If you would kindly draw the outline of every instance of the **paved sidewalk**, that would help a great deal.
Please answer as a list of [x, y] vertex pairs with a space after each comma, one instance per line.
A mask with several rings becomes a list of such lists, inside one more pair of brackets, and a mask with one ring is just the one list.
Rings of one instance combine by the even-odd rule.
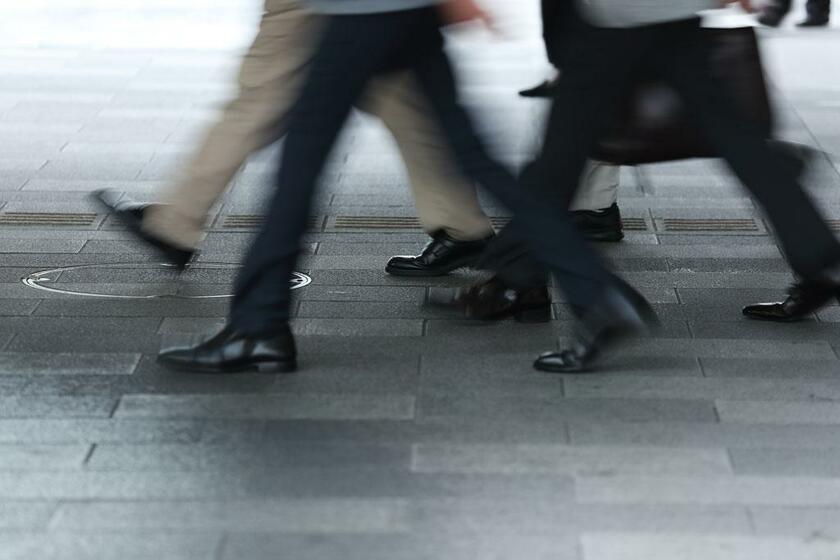
[[[612, 360], [603, 373], [584, 376], [542, 375], [529, 367], [536, 353], [557, 347], [571, 330], [570, 314], [561, 300], [551, 325], [473, 324], [423, 305], [436, 291], [470, 282], [464, 274], [431, 281], [390, 278], [382, 270], [388, 256], [422, 247], [403, 171], [388, 136], [372, 119], [356, 118], [327, 173], [300, 269], [313, 279], [299, 294], [295, 325], [302, 353], [301, 372], [288, 376], [243, 375], [228, 379], [169, 374], [153, 362], [160, 343], [211, 331], [222, 323], [227, 305], [224, 295], [260, 213], [277, 154], [272, 149], [251, 161], [218, 212], [198, 268], [179, 279], [160, 267], [85, 196], [105, 186], [145, 200], [170, 178], [229, 94], [237, 49], [246, 41], [256, 4], [239, 0], [210, 11], [194, 0], [98, 3], [72, 0], [46, 19], [35, 0], [29, 8], [0, 3], [0, 15], [17, 12], [21, 23], [0, 33], [0, 500], [0, 560], [183, 559], [406, 560], [824, 560], [840, 558], [840, 306], [798, 325], [756, 324], [741, 319], [740, 305], [779, 296], [792, 279], [759, 211], [716, 162], [700, 161], [624, 170], [620, 203], [630, 228], [626, 242], [603, 248], [620, 272], [654, 302], [666, 325], [656, 337], [637, 341]], [[764, 34], [784, 137], [825, 149], [810, 178], [812, 193], [840, 227], [840, 31], [804, 33], [786, 29]], [[487, 1], [504, 16], [511, 39], [499, 43], [471, 33], [452, 42], [470, 101], [484, 116], [496, 149], [510, 163], [520, 162], [535, 144], [542, 105], [517, 98], [514, 91], [543, 77], [536, 8], [519, 0]], [[158, 297], [127, 299], [54, 293], [23, 285], [20, 278], [39, 272], [33, 284], [87, 294]], [[193, 20], [195, 36], [168, 33]]]

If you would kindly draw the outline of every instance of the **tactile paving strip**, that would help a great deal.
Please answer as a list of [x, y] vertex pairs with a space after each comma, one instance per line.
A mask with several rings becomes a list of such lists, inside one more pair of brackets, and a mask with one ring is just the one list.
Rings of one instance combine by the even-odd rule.
[[[255, 230], [261, 227], [265, 220], [265, 216], [261, 215], [243, 214], [226, 215], [222, 224], [222, 228], [227, 229], [232, 229]], [[310, 216], [307, 221], [307, 230], [312, 231], [319, 231], [323, 229], [324, 218], [319, 216]]]
[[704, 218], [700, 219], [682, 218], [663, 218], [657, 221], [658, 230], [669, 232], [760, 232], [762, 230], [757, 221], [752, 218], [730, 218], [724, 219]]
[[90, 226], [94, 224], [97, 214], [93, 213], [57, 213], [27, 212], [5, 212], [0, 214], [0, 225], [31, 226]]

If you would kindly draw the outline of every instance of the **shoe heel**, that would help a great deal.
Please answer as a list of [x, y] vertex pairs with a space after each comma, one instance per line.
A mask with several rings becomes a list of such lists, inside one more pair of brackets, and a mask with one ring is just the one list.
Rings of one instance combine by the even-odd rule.
[[290, 373], [296, 371], [297, 365], [295, 360], [290, 360], [291, 361], [257, 363], [256, 367], [258, 372], [267, 374]]
[[542, 307], [537, 307], [525, 309], [521, 309], [514, 314], [514, 320], [520, 323], [539, 323], [550, 322], [552, 318], [551, 315], [551, 306], [540, 306]]

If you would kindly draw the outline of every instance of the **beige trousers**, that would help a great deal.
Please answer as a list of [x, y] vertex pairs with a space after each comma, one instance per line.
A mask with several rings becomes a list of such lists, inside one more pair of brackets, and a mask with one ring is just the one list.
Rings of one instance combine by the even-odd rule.
[[[251, 153], [278, 141], [285, 133], [286, 118], [303, 84], [322, 18], [306, 12], [300, 0], [267, 0], [258, 33], [240, 67], [238, 96], [227, 105], [220, 120], [213, 126], [181, 177], [164, 192], [161, 205], [150, 208], [144, 220], [144, 229], [183, 248], [195, 248], [203, 237], [208, 214]], [[447, 146], [408, 75], [379, 80], [363, 103], [365, 109], [380, 117], [395, 139], [406, 166], [420, 221], [427, 233], [442, 229], [457, 239], [479, 239], [493, 231], [489, 220], [480, 207], [474, 186], [465, 180], [455, 168]]]
[[620, 180], [620, 167], [596, 161], [590, 161], [586, 166], [581, 179], [580, 187], [569, 210], [600, 210], [608, 208], [617, 202], [617, 197]]

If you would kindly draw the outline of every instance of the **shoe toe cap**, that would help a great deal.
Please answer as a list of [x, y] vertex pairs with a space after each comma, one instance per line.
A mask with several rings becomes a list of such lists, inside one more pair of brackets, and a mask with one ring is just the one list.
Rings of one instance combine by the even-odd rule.
[[585, 364], [580, 357], [570, 351], [566, 350], [561, 352], [548, 352], [539, 356], [532, 366], [537, 370], [552, 373], [568, 373], [581, 372], [585, 370]]

